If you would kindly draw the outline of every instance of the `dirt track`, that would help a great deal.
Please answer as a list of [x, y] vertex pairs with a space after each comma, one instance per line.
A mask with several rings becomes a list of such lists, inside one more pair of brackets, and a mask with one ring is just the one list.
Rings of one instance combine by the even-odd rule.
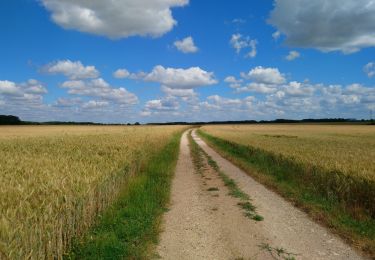
[[[186, 132], [181, 139], [180, 154], [172, 187], [170, 211], [164, 215], [164, 231], [161, 236], [157, 252], [162, 259], [285, 259], [280, 257], [274, 258], [266, 249], [261, 249], [259, 245], [266, 244], [273, 248], [281, 248], [290, 253], [296, 254], [295, 259], [362, 259], [357, 253], [339, 239], [324, 228], [310, 220], [306, 215], [279, 196], [256, 182], [241, 170], [215, 152], [194, 134], [193, 136], [197, 143], [214, 159], [225, 174], [236, 181], [239, 187], [250, 196], [260, 215], [264, 217], [263, 221], [258, 222], [245, 217], [242, 210], [237, 206], [238, 199], [228, 196], [228, 191], [215, 171], [207, 167], [203, 176], [196, 173], [191, 159]], [[218, 188], [218, 191], [207, 191], [213, 187]]]

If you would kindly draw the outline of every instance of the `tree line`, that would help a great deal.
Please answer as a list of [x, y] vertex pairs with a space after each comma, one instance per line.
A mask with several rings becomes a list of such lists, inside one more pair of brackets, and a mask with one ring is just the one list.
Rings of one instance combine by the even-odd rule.
[[[367, 123], [374, 124], [373, 120], [358, 119], [336, 118], [321, 118], [319, 119], [303, 119], [299, 120], [289, 119], [262, 120], [259, 121], [255, 120], [222, 121], [218, 121], [186, 122], [183, 121], [179, 122], [173, 122], [151, 123], [147, 123], [147, 125], [196, 125], [219, 124], [274, 124], [297, 123]], [[28, 121], [22, 121], [19, 117], [12, 115], [0, 115], [0, 125], [140, 125], [139, 121], [133, 124], [128, 123], [118, 124], [109, 124], [90, 122], [61, 121], [36, 122]]]

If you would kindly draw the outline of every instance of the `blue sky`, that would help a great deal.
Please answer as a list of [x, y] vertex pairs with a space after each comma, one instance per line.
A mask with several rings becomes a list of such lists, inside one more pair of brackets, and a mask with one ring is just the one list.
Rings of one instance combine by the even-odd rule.
[[0, 114], [18, 115], [24, 120], [46, 121], [55, 120], [108, 122], [143, 122], [258, 119], [339, 117], [368, 118], [371, 110], [375, 110], [375, 2], [371, 0], [276, 0], [249, 1], [245, 0], [219, 1], [197, 0], [117, 0], [110, 1], [92, 0], [14, 0], [0, 2]]

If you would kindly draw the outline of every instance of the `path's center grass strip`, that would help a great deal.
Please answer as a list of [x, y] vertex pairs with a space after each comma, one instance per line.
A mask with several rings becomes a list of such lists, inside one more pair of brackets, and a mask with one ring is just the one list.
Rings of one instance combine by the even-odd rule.
[[259, 245], [259, 248], [266, 251], [267, 252], [273, 257], [271, 258], [278, 260], [278, 259], [283, 260], [295, 260], [295, 256], [298, 256], [298, 254], [296, 254], [289, 252], [285, 249], [281, 247], [273, 247], [266, 243], [263, 243]]
[[194, 140], [192, 137], [192, 131], [189, 131], [188, 137], [190, 149], [191, 154], [193, 163], [197, 174], [203, 175], [203, 173], [205, 169], [205, 164], [203, 151], [199, 146]]
[[150, 251], [150, 246], [157, 241], [161, 216], [169, 199], [171, 182], [178, 156], [179, 146], [181, 134], [175, 134], [170, 142], [152, 158], [142, 171], [141, 173], [131, 178], [126, 186], [120, 194], [116, 202], [105, 211], [99, 218], [96, 225], [79, 241], [76, 241], [72, 251], [66, 258], [69, 259], [144, 259], [149, 257]]
[[205, 171], [204, 167], [206, 163], [218, 174], [226, 186], [229, 190], [229, 195], [241, 200], [237, 205], [243, 209], [245, 213], [243, 214], [247, 217], [256, 221], [262, 221], [264, 218], [256, 213], [256, 208], [251, 202], [249, 195], [245, 193], [240, 189], [235, 181], [227, 176], [220, 168], [216, 162], [196, 143], [192, 136], [191, 130], [188, 137], [192, 156], [196, 171], [201, 174]]
[[[298, 165], [294, 165], [292, 161], [283, 159], [256, 148], [235, 143], [210, 135], [203, 131], [197, 130], [198, 134], [210, 145], [214, 148], [222, 155], [244, 170], [260, 182], [273, 189], [286, 198], [292, 201], [299, 207], [305, 210], [311, 217], [319, 222], [324, 224], [340, 235], [348, 241], [363, 251], [371, 256], [375, 256], [375, 219], [359, 208], [355, 209], [361, 213], [354, 217], [351, 211], [348, 211], [348, 204], [346, 204], [336, 198], [337, 193], [329, 196], [324, 192], [320, 193], [320, 189], [312, 179], [305, 175], [305, 170]], [[326, 173], [324, 181], [321, 179], [320, 186], [327, 185], [325, 186], [333, 185], [332, 181], [329, 181], [329, 173]], [[317, 178], [324, 175], [318, 175], [313, 178]], [[375, 199], [372, 197], [366, 199], [370, 200]]]

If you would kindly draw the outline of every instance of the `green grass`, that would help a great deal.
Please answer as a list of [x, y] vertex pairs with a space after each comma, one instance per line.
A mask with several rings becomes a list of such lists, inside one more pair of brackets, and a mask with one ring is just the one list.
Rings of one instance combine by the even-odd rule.
[[154, 156], [141, 172], [141, 173], [131, 178], [120, 194], [116, 202], [111, 206], [99, 217], [96, 225], [81, 239], [75, 242], [73, 249], [70, 254], [64, 258], [69, 259], [144, 259], [149, 257], [151, 245], [157, 242], [161, 217], [169, 200], [171, 182], [178, 156], [179, 146], [181, 134], [176, 134], [170, 142], [158, 154]]
[[192, 158], [192, 160], [197, 174], [203, 175], [204, 170], [205, 166], [204, 161], [202, 158], [204, 156], [202, 151], [199, 146], [193, 139], [191, 135], [191, 131], [189, 131], [188, 137], [190, 150]]
[[[313, 218], [331, 228], [337, 233], [360, 249], [371, 256], [375, 256], [375, 220], [368, 211], [358, 208], [350, 208], [349, 203], [339, 199], [337, 193], [334, 192], [335, 187], [335, 183], [329, 179], [329, 173], [325, 173], [326, 177], [318, 181], [314, 178], [323, 178], [322, 173], [314, 172], [316, 176], [312, 177], [302, 165], [296, 164], [292, 161], [259, 149], [235, 143], [219, 138], [210, 135], [198, 129], [198, 134], [209, 144], [225, 157], [237, 165], [259, 181], [293, 202], [308, 213]], [[356, 202], [355, 205], [366, 202]], [[347, 182], [351, 183], [348, 177]], [[371, 191], [368, 188], [365, 192]], [[329, 187], [323, 187], [324, 184]], [[369, 201], [374, 198], [370, 197]]]
[[[249, 195], [245, 193], [240, 189], [235, 181], [227, 176], [220, 168], [216, 162], [198, 145], [192, 137], [190, 130], [189, 135], [189, 142], [191, 149], [191, 153], [196, 170], [202, 174], [203, 174], [205, 163], [206, 161], [210, 167], [218, 174], [224, 183], [224, 184], [229, 190], [229, 195], [233, 197], [238, 198], [242, 201], [237, 204], [244, 210], [244, 213], [245, 216], [256, 221], [262, 221], [264, 218], [256, 213], [256, 207], [251, 204]], [[220, 190], [217, 188], [209, 188], [208, 191], [215, 191]]]
[[299, 256], [297, 254], [291, 253], [286, 250], [286, 249], [278, 247], [273, 247], [266, 243], [261, 243], [263, 244], [259, 245], [259, 248], [269, 253], [272, 257], [274, 259], [279, 260], [277, 259], [284, 260], [295, 260], [295, 256]]

